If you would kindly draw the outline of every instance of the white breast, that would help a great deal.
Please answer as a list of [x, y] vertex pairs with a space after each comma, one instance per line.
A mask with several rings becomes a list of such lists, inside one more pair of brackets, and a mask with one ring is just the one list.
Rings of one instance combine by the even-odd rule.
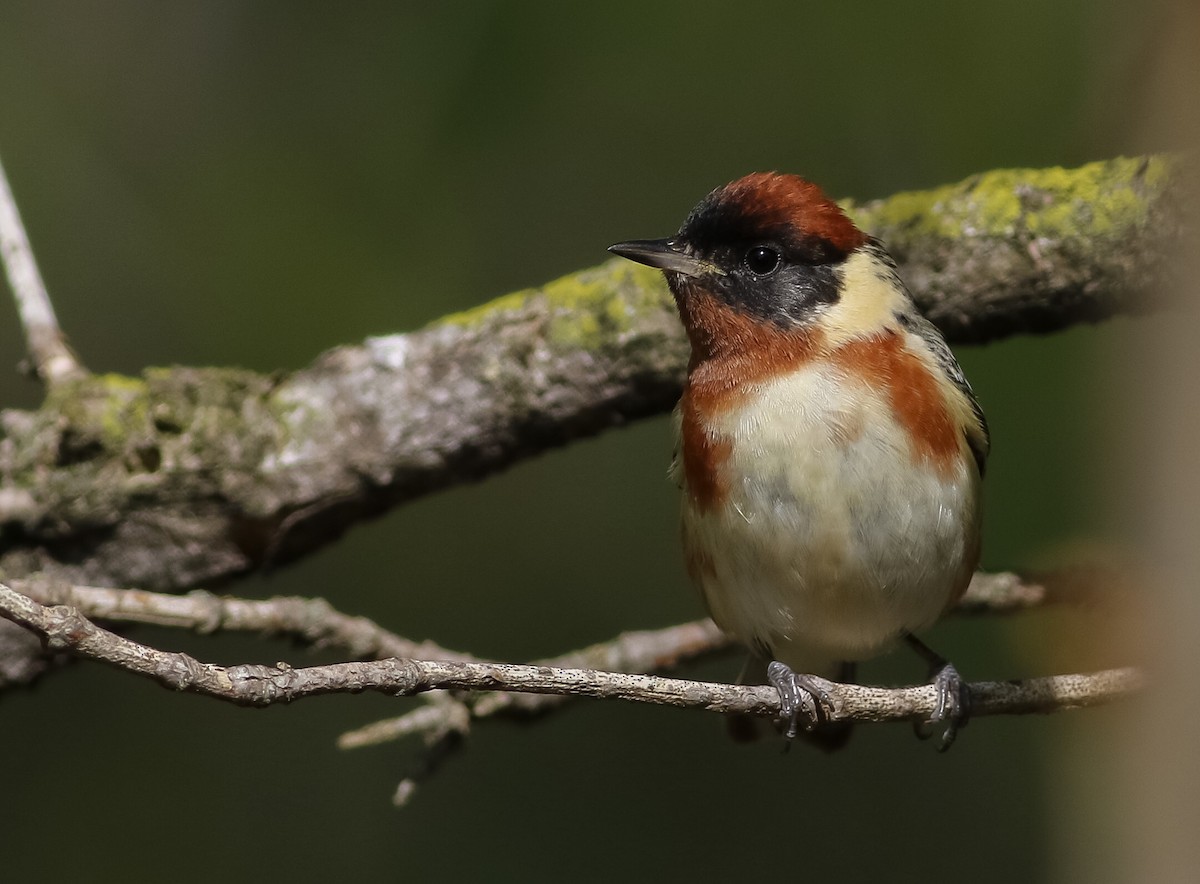
[[724, 471], [727, 502], [702, 512], [685, 493], [683, 520], [684, 545], [698, 565], [694, 570], [712, 617], [722, 628], [746, 642], [770, 648], [775, 657], [804, 672], [836, 660], [858, 660], [874, 655], [905, 631], [922, 629], [937, 618], [974, 569], [979, 525], [979, 479], [967, 456], [948, 478], [913, 458], [906, 437], [880, 396], [823, 369], [809, 367], [763, 386], [758, 394], [709, 425], [714, 434], [733, 446]]

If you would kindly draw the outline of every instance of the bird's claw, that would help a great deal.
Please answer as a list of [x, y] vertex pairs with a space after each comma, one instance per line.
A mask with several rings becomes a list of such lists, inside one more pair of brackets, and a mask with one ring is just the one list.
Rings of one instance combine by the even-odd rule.
[[966, 682], [962, 679], [953, 665], [947, 662], [938, 669], [932, 682], [936, 689], [937, 697], [933, 713], [928, 720], [916, 723], [914, 729], [919, 738], [926, 739], [934, 735], [937, 729], [941, 727], [941, 735], [938, 747], [938, 752], [945, 752], [953, 745], [959, 730], [968, 724], [970, 709], [970, 693]]
[[772, 661], [767, 668], [768, 679], [778, 692], [780, 697], [781, 722], [785, 728], [785, 736], [789, 739], [796, 738], [801, 727], [807, 732], [811, 732], [819, 725], [829, 721], [835, 711], [834, 699], [824, 680], [813, 676], [795, 673], [790, 667], [778, 661]]

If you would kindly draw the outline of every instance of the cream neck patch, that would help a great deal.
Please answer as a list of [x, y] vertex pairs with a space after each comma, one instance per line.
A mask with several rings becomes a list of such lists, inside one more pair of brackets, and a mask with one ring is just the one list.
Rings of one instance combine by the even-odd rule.
[[822, 313], [822, 327], [826, 343], [835, 348], [840, 345], [896, 325], [895, 314], [911, 309], [907, 296], [893, 270], [869, 248], [862, 248], [850, 255], [842, 265], [842, 285], [840, 299]]

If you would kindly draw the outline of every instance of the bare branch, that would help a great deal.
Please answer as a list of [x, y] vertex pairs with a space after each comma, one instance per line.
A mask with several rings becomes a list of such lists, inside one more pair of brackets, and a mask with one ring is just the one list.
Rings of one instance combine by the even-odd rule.
[[[202, 590], [179, 596], [141, 591], [69, 586], [42, 579], [17, 582], [18, 590], [44, 603], [75, 606], [92, 617], [127, 623], [146, 623], [190, 629], [204, 633], [236, 630], [288, 635], [321, 647], [338, 646], [357, 656], [425, 655], [474, 663], [493, 673], [497, 667], [427, 642], [417, 643], [390, 632], [367, 619], [340, 614], [323, 600], [286, 597], [258, 600], [218, 597]], [[401, 806], [462, 747], [472, 721], [500, 714], [530, 715], [551, 711], [582, 692], [533, 693], [431, 690], [422, 694], [423, 704], [399, 717], [378, 721], [340, 736], [339, 748], [359, 748], [419, 734], [427, 747], [415, 769], [398, 784], [393, 801]], [[612, 640], [524, 667], [537, 674], [566, 672], [589, 677], [596, 670], [655, 671], [728, 647], [731, 643], [709, 619], [663, 629], [625, 633]], [[969, 614], [1016, 612], [1045, 603], [1093, 601], [1075, 576], [1032, 584], [1010, 573], [977, 574], [958, 609]], [[1023, 682], [1023, 693], [1005, 695], [1006, 702], [1018, 702], [1024, 695], [1036, 712], [1060, 702], [1075, 706], [1106, 695], [1113, 683], [1108, 676], [1098, 675]], [[193, 673], [211, 668], [184, 656], [152, 652], [167, 663], [154, 671]], [[270, 669], [279, 677], [290, 678], [297, 671], [282, 665]], [[1012, 686], [983, 684], [976, 689], [1010, 692]], [[708, 689], [702, 683], [680, 682], [694, 692]], [[48, 613], [65, 612], [69, 623], [71, 608], [44, 608]], [[184, 675], [169, 681], [170, 686], [184, 688]], [[844, 686], [838, 696], [856, 692], [856, 686]], [[1057, 590], [1062, 584], [1073, 588], [1067, 595]], [[324, 667], [301, 671], [323, 673]], [[252, 669], [257, 678], [267, 670]], [[246, 672], [245, 666], [227, 671]]]
[[[155, 681], [168, 688], [200, 694], [242, 705], [263, 706], [326, 694], [376, 691], [400, 697], [432, 690], [494, 690], [532, 692], [626, 700], [727, 713], [778, 716], [778, 693], [771, 687], [725, 685], [645, 675], [515, 664], [399, 659], [344, 663], [297, 669], [286, 664], [222, 666], [201, 662], [185, 654], [159, 651], [100, 628], [70, 606], [45, 607], [9, 587], [0, 585], [0, 615], [42, 635], [49, 647], [108, 664]], [[1131, 668], [1080, 675], [1068, 675], [1014, 682], [984, 682], [971, 684], [973, 716], [1056, 711], [1105, 703], [1129, 695], [1142, 687], [1143, 677]], [[828, 685], [835, 698], [832, 720], [891, 721], [930, 716], [936, 703], [934, 686], [888, 689], [839, 684]]]
[[[152, 368], [139, 378], [87, 378], [37, 412], [8, 411], [0, 415], [0, 568], [15, 577], [43, 571], [74, 583], [178, 589], [217, 582], [307, 554], [339, 536], [348, 526], [415, 496], [487, 475], [553, 446], [671, 408], [678, 394], [688, 348], [659, 273], [617, 260], [410, 332], [332, 351], [303, 371], [281, 379], [228, 369]], [[917, 298], [954, 341], [978, 341], [1152, 308], [1181, 219], [1171, 196], [1172, 166], [1163, 160], [1114, 160], [1074, 169], [998, 171], [929, 192], [903, 194], [851, 209], [860, 223], [889, 242]]]
[[[71, 605], [90, 618], [115, 622], [140, 623], [188, 629], [207, 634], [222, 631], [247, 631], [295, 637], [318, 647], [340, 647], [356, 658], [404, 657], [481, 662], [478, 658], [425, 641], [419, 643], [392, 633], [366, 618], [349, 616], [336, 610], [323, 599], [282, 597], [260, 600], [220, 597], [199, 589], [183, 596], [135, 590], [75, 586], [41, 578], [12, 582], [14, 589], [45, 605]], [[653, 631], [627, 632], [609, 641], [533, 665], [642, 671], [661, 669], [727, 647], [730, 641], [707, 619]], [[567, 698], [549, 695], [490, 694], [471, 706], [446, 694], [428, 694], [424, 699], [429, 705], [398, 719], [389, 719], [344, 736], [338, 744], [345, 748], [399, 738], [419, 730], [431, 745], [449, 735], [465, 733], [472, 718], [483, 718], [509, 709], [526, 713], [544, 709]]]
[[[340, 613], [325, 600], [283, 596], [266, 599], [242, 599], [196, 590], [183, 596], [139, 590], [71, 585], [43, 577], [11, 582], [14, 589], [45, 605], [72, 605], [89, 618], [110, 622], [141, 623], [187, 629], [206, 634], [224, 630], [290, 636], [318, 647], [339, 647], [356, 659], [396, 657], [482, 662], [478, 658], [428, 641], [417, 642], [387, 630], [367, 618]], [[662, 629], [624, 632], [612, 640], [537, 662], [533, 665], [643, 672], [674, 667], [678, 663], [727, 648], [732, 642], [708, 618]], [[1053, 587], [1066, 583], [1076, 587], [1081, 581], [1057, 575], [1053, 581], [1032, 582], [1009, 572], [976, 574], [957, 610], [967, 613], [1010, 613], [1053, 602], [1059, 594]], [[497, 695], [479, 698], [472, 708], [473, 717], [486, 717], [512, 707], [531, 713], [563, 699], [548, 695]], [[1077, 601], [1095, 597], [1078, 588], [1071, 597]], [[410, 724], [401, 720], [395, 725], [401, 734], [409, 732]], [[1102, 583], [1101, 578], [1089, 572], [1094, 584]]]
[[69, 346], [61, 330], [35, 259], [4, 169], [0, 163], [0, 258], [3, 262], [10, 287], [16, 301], [34, 374], [49, 386], [85, 376], [86, 372]]
[[[613, 640], [554, 658], [537, 661], [532, 665], [610, 669], [634, 672], [655, 671], [729, 647], [733, 642], [708, 619], [660, 630], [624, 633]], [[1067, 602], [1088, 603], [1102, 599], [1110, 582], [1094, 569], [1086, 571], [1098, 591], [1090, 592], [1073, 571], [1064, 571], [1033, 581], [1010, 572], [976, 573], [954, 612], [971, 615], [1015, 613], [1044, 605]], [[444, 728], [451, 723], [442, 718], [448, 711], [421, 708], [397, 717], [381, 720], [341, 735], [338, 744], [341, 748], [356, 748], [399, 739], [416, 732], [432, 733], [430, 729]], [[504, 713], [537, 714], [555, 708], [569, 698], [560, 695], [537, 693], [486, 693], [467, 700], [471, 719], [481, 719]]]
[[[184, 596], [143, 591], [77, 586], [44, 579], [14, 581], [13, 588], [44, 604], [75, 606], [89, 618], [116, 622], [145, 623], [189, 629], [204, 633], [220, 631], [247, 631], [291, 636], [319, 647], [340, 647], [356, 658], [402, 657], [483, 662], [467, 654], [446, 649], [430, 641], [416, 642], [394, 634], [365, 618], [342, 614], [322, 599], [283, 597], [260, 600], [219, 597], [200, 589]], [[662, 629], [626, 632], [608, 641], [531, 664], [544, 667], [598, 669], [638, 672], [660, 671], [731, 646], [730, 640], [708, 618]], [[338, 740], [342, 749], [371, 745], [421, 732], [431, 746], [451, 734], [464, 734], [472, 720], [510, 713], [526, 715], [548, 711], [570, 698], [561, 694], [484, 692], [462, 700], [435, 693], [424, 698], [431, 705], [348, 732]], [[1083, 579], [1068, 571], [1034, 582], [1009, 572], [976, 574], [957, 611], [970, 614], [1006, 614], [1060, 601], [1091, 602], [1101, 596], [1087, 591]], [[1103, 587], [1108, 581], [1095, 569], [1086, 571], [1090, 587]]]
[[[672, 668], [680, 663], [730, 647], [733, 643], [709, 618], [655, 630], [625, 632], [609, 641], [557, 657], [534, 661], [530, 666], [555, 669], [601, 669], [640, 673]], [[427, 743], [435, 740], [439, 732], [449, 729], [466, 730], [449, 717], [461, 714], [459, 709], [422, 707], [395, 718], [380, 720], [340, 735], [337, 746], [344, 749], [359, 748], [399, 739], [418, 732], [426, 734]], [[545, 712], [561, 705], [571, 696], [558, 693], [524, 693], [490, 692], [477, 694], [466, 701], [465, 708], [471, 721], [511, 712], [526, 715]]]
[[[387, 630], [367, 618], [341, 613], [324, 599], [285, 596], [257, 600], [218, 595], [201, 589], [182, 595], [141, 590], [73, 585], [43, 577], [10, 581], [14, 589], [45, 605], [71, 605], [91, 619], [182, 628], [205, 634], [226, 631], [289, 635], [318, 647], [340, 647], [356, 658], [388, 656], [480, 661], [472, 655], [447, 649], [429, 641], [415, 642]], [[707, 618], [663, 629], [627, 632], [615, 639], [545, 661], [545, 665], [590, 668], [630, 669], [662, 667], [728, 646], [729, 642]], [[1094, 588], [1090, 592], [1073, 569], [1032, 579], [1010, 572], [976, 573], [956, 610], [968, 614], [1008, 614], [1062, 601], [1081, 603], [1096, 601], [1106, 591], [1104, 575], [1095, 569], [1084, 570]], [[1071, 587], [1069, 595], [1060, 591], [1062, 585]]]
[[478, 660], [471, 655], [447, 649], [429, 641], [416, 642], [385, 629], [365, 617], [351, 616], [338, 611], [324, 599], [281, 596], [262, 600], [219, 596], [199, 589], [182, 596], [138, 590], [68, 585], [59, 581], [38, 578], [11, 582], [12, 588], [43, 604], [72, 606], [91, 619], [117, 622], [150, 624], [191, 630], [204, 634], [233, 631], [292, 636], [319, 648], [338, 647], [356, 658], [408, 657], [450, 660]]

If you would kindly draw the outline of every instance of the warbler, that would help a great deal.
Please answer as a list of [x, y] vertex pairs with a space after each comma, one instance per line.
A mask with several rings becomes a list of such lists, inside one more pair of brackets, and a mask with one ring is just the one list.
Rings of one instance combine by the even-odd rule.
[[677, 447], [670, 473], [682, 490], [682, 539], [686, 568], [717, 626], [751, 647], [780, 696], [784, 730], [790, 738], [803, 731], [825, 748], [840, 747], [849, 731], [846, 722], [829, 722], [834, 700], [819, 679], [852, 679], [854, 665], [905, 639], [927, 659], [939, 698], [929, 722], [941, 728], [941, 748], [948, 748], [968, 713], [969, 695], [955, 667], [915, 638], [963, 595], [981, 556], [981, 483], [991, 442], [985, 416], [943, 336], [918, 310], [883, 245], [860, 230], [815, 184], [795, 175], [767, 172], [748, 175], [710, 192], [671, 238], [617, 243], [609, 251], [663, 271], [692, 347], [686, 381], [675, 415]]

